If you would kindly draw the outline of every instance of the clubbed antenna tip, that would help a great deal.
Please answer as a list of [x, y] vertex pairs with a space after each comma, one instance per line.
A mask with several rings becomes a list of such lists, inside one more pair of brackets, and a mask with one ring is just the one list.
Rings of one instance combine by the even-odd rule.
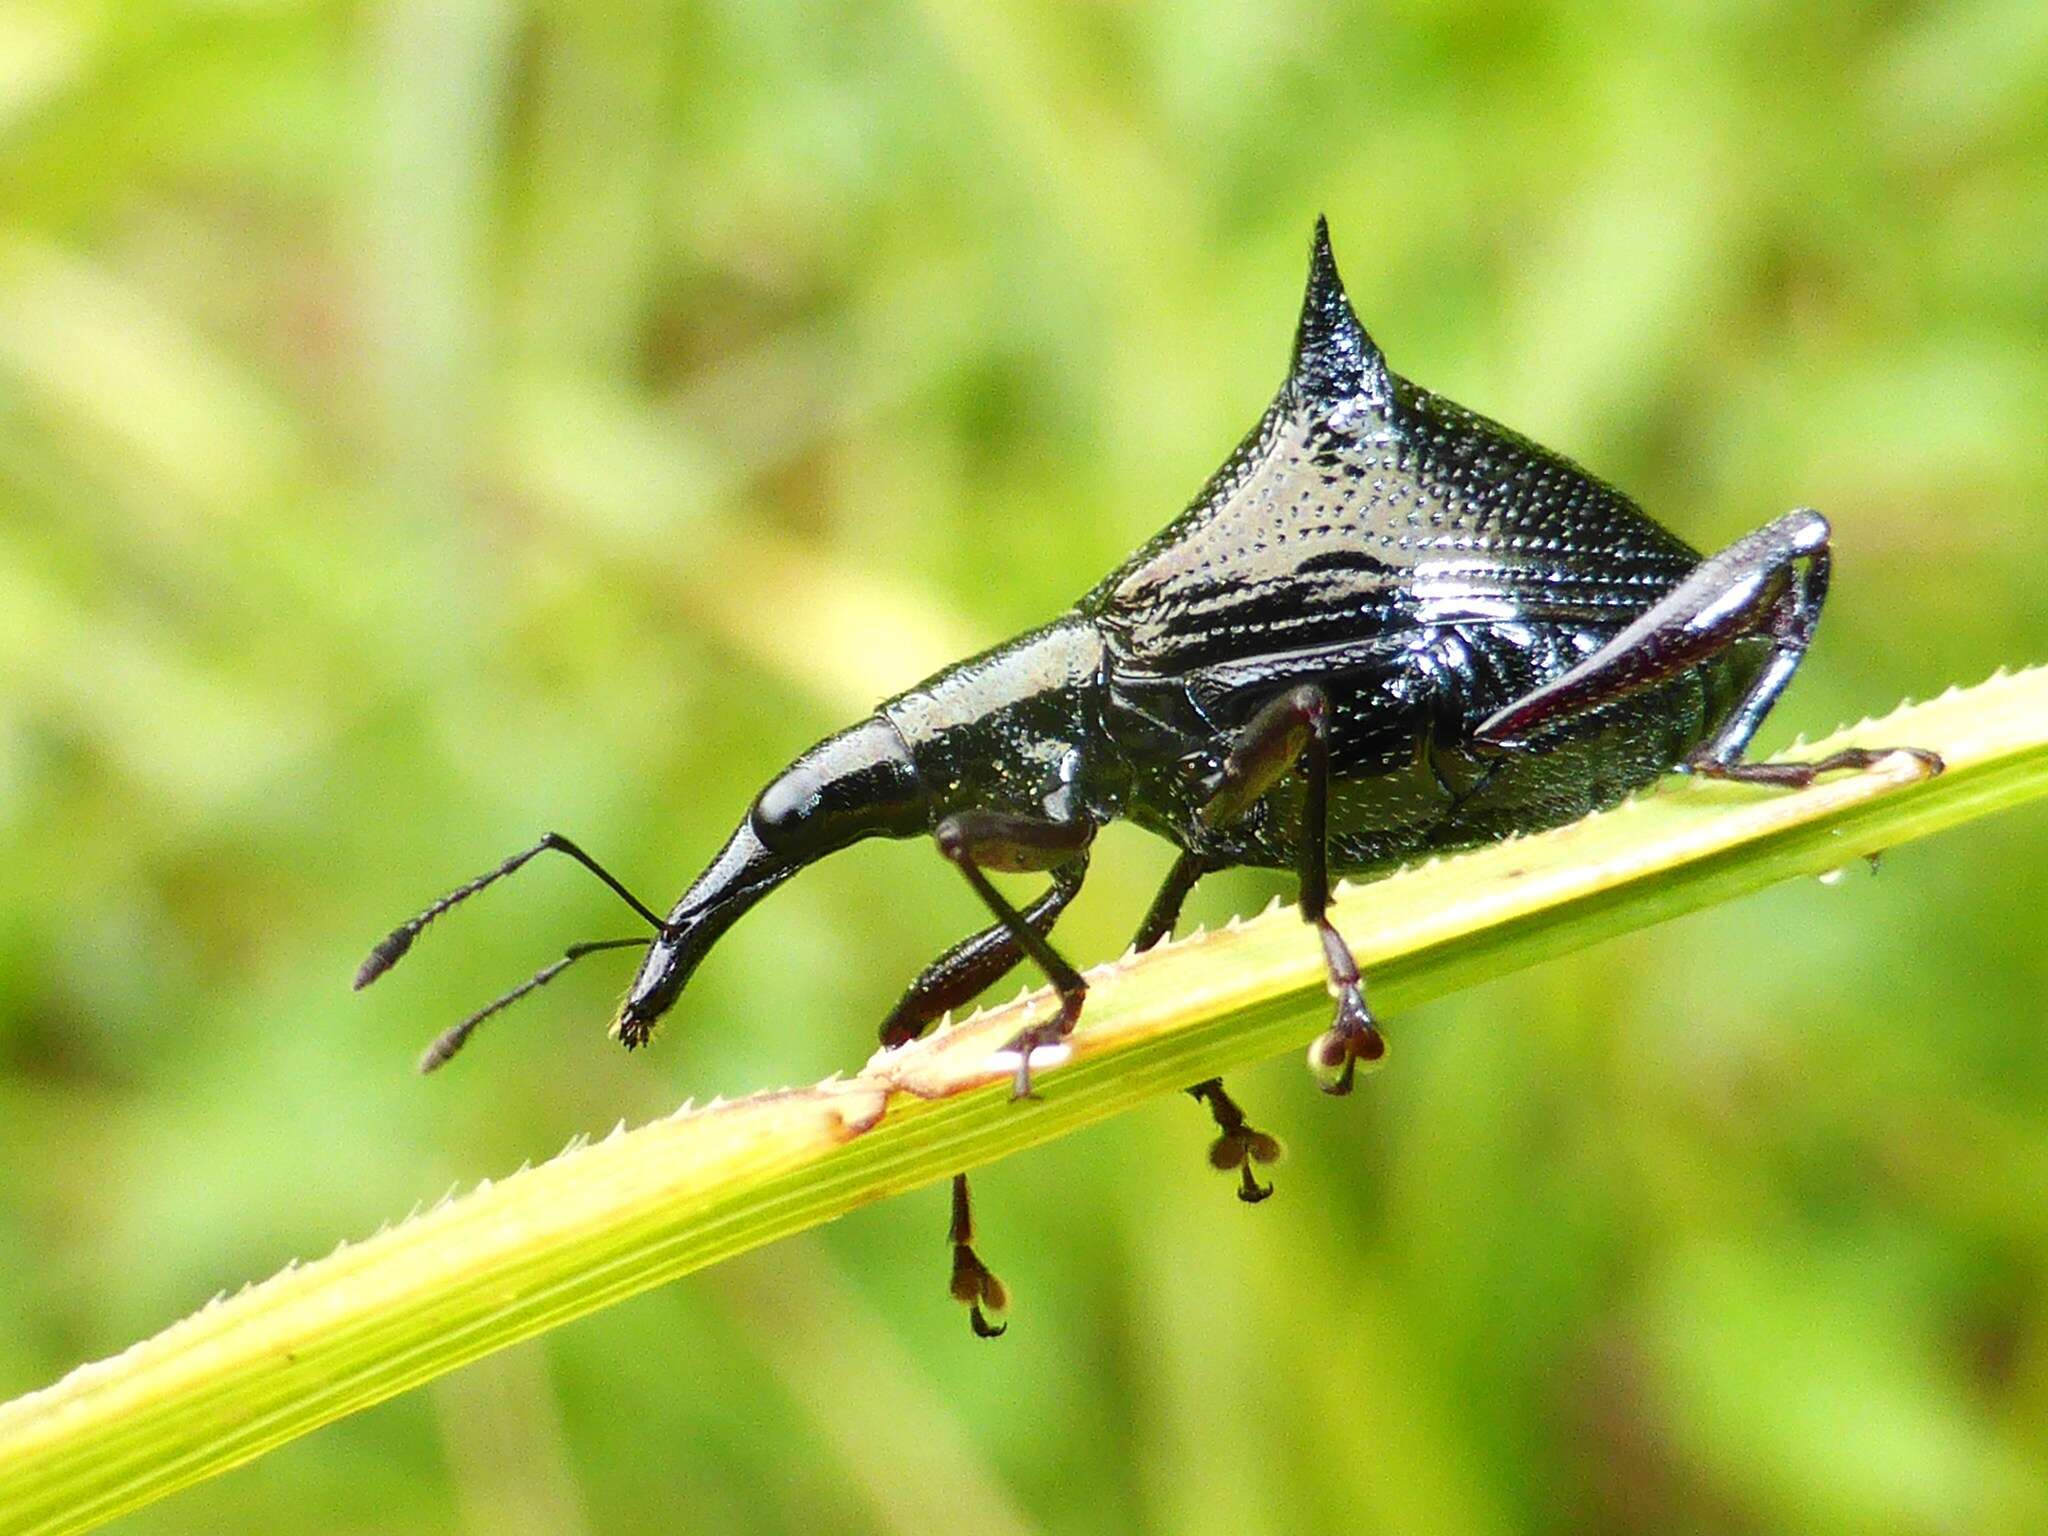
[[417, 929], [410, 923], [396, 930], [375, 945], [358, 968], [353, 981], [353, 990], [360, 991], [381, 977], [408, 952], [417, 934]]
[[424, 1051], [418, 1061], [418, 1070], [421, 1075], [431, 1074], [452, 1059], [467, 1041], [479, 1019], [473, 1017], [447, 1030]]

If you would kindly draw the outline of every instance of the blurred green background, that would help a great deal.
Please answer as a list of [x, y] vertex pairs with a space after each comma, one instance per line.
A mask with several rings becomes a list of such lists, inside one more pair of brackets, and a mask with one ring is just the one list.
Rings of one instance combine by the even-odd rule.
[[[629, 1058], [602, 1036], [628, 961], [592, 960], [425, 1083], [410, 1068], [426, 1039], [571, 941], [629, 928], [593, 880], [546, 863], [447, 922], [375, 993], [346, 990], [367, 942], [428, 897], [557, 826], [666, 906], [771, 770], [935, 664], [1047, 617], [1176, 511], [1260, 411], [1283, 370], [1313, 214], [1326, 209], [1355, 302], [1396, 367], [1583, 460], [1705, 546], [1808, 502], [1836, 521], [1838, 575], [1821, 641], [1766, 745], [2048, 653], [2048, 9], [2035, 4], [1410, 6], [897, 4], [9, 3], [0, 37], [0, 1397], [121, 1347], [207, 1298], [595, 1128], [859, 1063], [907, 976], [978, 918], [971, 895], [922, 846], [864, 845], [793, 884], [725, 940], [652, 1052]], [[1290, 1138], [1277, 1199], [1253, 1212], [1201, 1166], [1205, 1118], [1177, 1100], [990, 1170], [978, 1183], [985, 1253], [1020, 1297], [1010, 1337], [982, 1346], [944, 1295], [943, 1191], [905, 1198], [510, 1351], [130, 1519], [134, 1532], [350, 1531], [2015, 1532], [2048, 1529], [2048, 819], [2036, 811], [1898, 852], [1877, 878], [1782, 889], [1393, 1020], [1393, 1068], [1334, 1105], [1287, 1059], [1232, 1081], [1257, 1120]], [[1064, 935], [1077, 958], [1118, 951], [1169, 859], [1164, 846], [1115, 828]], [[1206, 885], [1190, 913], [1212, 921], [1280, 887], [1249, 875]]]

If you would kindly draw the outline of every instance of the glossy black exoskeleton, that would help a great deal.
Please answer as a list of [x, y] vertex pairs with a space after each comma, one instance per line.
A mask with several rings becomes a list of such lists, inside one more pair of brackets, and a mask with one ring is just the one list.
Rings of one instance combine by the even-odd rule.
[[[663, 920], [572, 843], [554, 834], [430, 907], [375, 948], [356, 985], [382, 975], [433, 917], [550, 847], [573, 855], [628, 901], [656, 933], [612, 1029], [628, 1048], [643, 1043], [711, 946], [738, 916], [804, 865], [865, 837], [931, 835], [997, 919], [919, 975], [881, 1028], [885, 1044], [906, 1042], [1029, 956], [1054, 985], [1058, 1010], [1014, 1043], [1016, 1095], [1029, 1095], [1034, 1049], [1060, 1040], [1080, 1014], [1086, 982], [1050, 945], [1048, 933], [1081, 884], [1095, 831], [1121, 816], [1161, 833], [1182, 851], [1135, 939], [1144, 948], [1170, 931], [1186, 895], [1206, 872], [1245, 863], [1298, 870], [1302, 916], [1319, 930], [1336, 1011], [1309, 1056], [1327, 1091], [1341, 1094], [1384, 1050], [1348, 946], [1326, 918], [1330, 876], [1557, 825], [1611, 804], [1670, 769], [1795, 789], [1822, 772], [1868, 767], [1888, 753], [1850, 750], [1813, 763], [1747, 763], [1743, 752], [1809, 645], [1828, 584], [1828, 523], [1815, 511], [1797, 509], [1705, 559], [1621, 494], [1562, 457], [1393, 373], [1352, 312], [1319, 220], [1290, 372], [1265, 416], [1181, 516], [1054, 621], [914, 686], [806, 752], [762, 791], [723, 849]], [[1271, 1193], [1251, 1173], [1278, 1153], [1214, 1080], [1191, 1089], [1218, 1122], [1212, 1162], [1239, 1171], [1245, 1200]], [[1002, 1289], [974, 1254], [964, 1178], [953, 1191], [954, 1289], [982, 1334]], [[442, 1037], [421, 1064], [437, 1067], [489, 1016], [589, 951], [647, 942], [626, 938], [581, 946]], [[1019, 912], [989, 882], [986, 871], [1047, 872], [1049, 890]], [[1906, 747], [1932, 773], [1940, 760]]]

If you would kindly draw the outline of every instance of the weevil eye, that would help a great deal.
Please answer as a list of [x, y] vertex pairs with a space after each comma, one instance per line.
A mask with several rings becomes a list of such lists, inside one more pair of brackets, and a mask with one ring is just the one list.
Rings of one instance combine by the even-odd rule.
[[762, 789], [753, 809], [753, 820], [756, 832], [766, 847], [783, 852], [797, 836], [821, 798], [822, 783], [815, 775], [796, 767]]
[[822, 779], [798, 766], [765, 787], [751, 812], [755, 833], [767, 850], [791, 858], [813, 858], [869, 836], [921, 830], [925, 818], [920, 804], [913, 799], [873, 794], [878, 786], [863, 777], [855, 781]]
[[894, 729], [881, 721], [867, 721], [814, 747], [761, 791], [750, 814], [755, 834], [766, 849], [789, 858], [813, 858], [873, 834], [903, 835], [924, 829], [925, 817], [913, 766]]

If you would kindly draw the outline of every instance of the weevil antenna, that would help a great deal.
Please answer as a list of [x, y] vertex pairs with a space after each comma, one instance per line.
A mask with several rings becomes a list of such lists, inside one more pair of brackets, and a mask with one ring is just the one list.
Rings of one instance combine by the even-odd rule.
[[432, 1043], [419, 1060], [419, 1071], [423, 1074], [431, 1073], [447, 1063], [464, 1045], [480, 1024], [547, 983], [578, 960], [591, 953], [646, 944], [646, 938], [634, 937], [585, 942], [570, 946], [560, 958], [542, 969], [532, 977], [447, 1030]]
[[496, 868], [455, 889], [391, 932], [372, 949], [357, 971], [352, 987], [359, 991], [379, 978], [406, 954], [421, 931], [438, 916], [515, 871], [542, 852], [554, 850], [571, 856], [597, 877], [659, 933], [665, 928], [662, 919], [628, 890], [618, 879], [570, 839], [551, 831], [534, 845], [508, 858]]

